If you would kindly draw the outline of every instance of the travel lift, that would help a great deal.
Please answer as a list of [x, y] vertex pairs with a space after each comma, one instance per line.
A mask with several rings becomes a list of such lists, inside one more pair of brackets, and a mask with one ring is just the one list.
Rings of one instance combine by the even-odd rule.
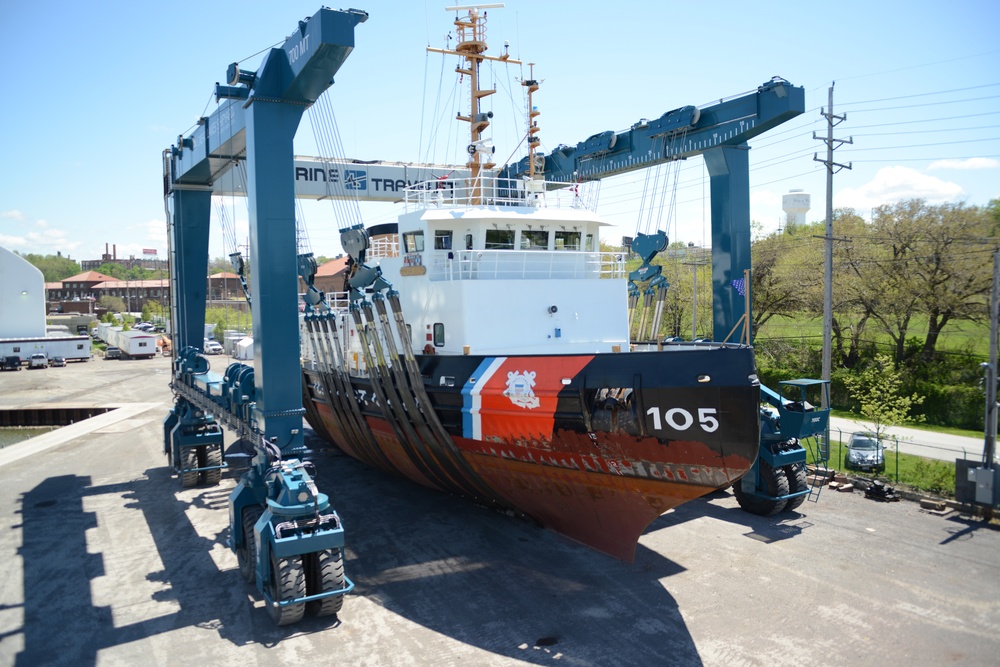
[[[172, 385], [178, 399], [164, 423], [165, 452], [184, 486], [218, 483], [225, 466], [220, 421], [256, 446], [251, 465], [230, 497], [230, 545], [238, 555], [241, 573], [261, 591], [273, 619], [280, 624], [296, 622], [307, 609], [322, 615], [336, 613], [353, 585], [343, 572], [343, 526], [325, 494], [319, 493], [305, 462], [293, 457], [303, 453], [297, 290], [298, 272], [310, 284], [310, 263], [296, 256], [294, 197], [350, 197], [362, 200], [394, 200], [403, 184], [432, 179], [442, 168], [461, 175], [462, 167], [321, 159], [292, 158], [292, 141], [303, 111], [319, 97], [353, 48], [354, 27], [368, 18], [365, 12], [322, 10], [299, 26], [280, 48], [272, 49], [256, 73], [229, 66], [228, 86], [217, 86], [218, 109], [164, 154], [164, 184], [168, 210], [175, 358]], [[753, 92], [701, 108], [683, 107], [652, 121], [643, 119], [622, 133], [600, 132], [574, 147], [560, 146], [548, 155], [532, 156], [537, 172], [525, 159], [500, 171], [499, 178], [523, 178], [530, 172], [543, 180], [575, 184], [703, 154], [710, 176], [713, 261], [714, 340], [725, 340], [749, 313], [749, 301], [735, 295], [734, 282], [750, 270], [749, 167], [748, 140], [804, 112], [804, 90], [776, 77]], [[202, 348], [210, 210], [212, 194], [246, 194], [249, 201], [254, 365], [231, 364], [223, 377], [211, 372]], [[738, 486], [737, 497], [746, 510], [769, 515], [798, 503], [812, 490], [799, 488], [807, 454], [798, 439], [825, 425], [828, 413], [816, 411], [803, 395], [820, 381], [791, 381], [780, 386], [803, 394], [795, 401], [761, 388], [786, 426], [764, 411], [761, 456]], [[638, 235], [633, 246], [642, 253], [642, 267], [631, 275], [630, 296], [637, 294], [637, 282], [649, 282], [646, 292], [666, 290], [666, 282], [651, 262], [667, 246], [666, 234]], [[343, 191], [316, 186], [312, 174], [343, 173]], [[244, 192], [230, 169], [246, 158], [248, 182]], [[785, 470], [792, 483], [782, 487], [779, 470]]]
[[[163, 426], [165, 451], [183, 486], [218, 483], [225, 468], [221, 424], [254, 445], [254, 456], [229, 500], [230, 546], [237, 554], [241, 575], [259, 588], [271, 617], [279, 626], [299, 621], [306, 611], [322, 616], [336, 613], [353, 585], [343, 568], [344, 528], [328, 497], [317, 489], [309, 463], [299, 458], [304, 452], [298, 317], [298, 269], [294, 202], [293, 139], [303, 113], [332, 83], [332, 78], [354, 48], [354, 27], [368, 18], [364, 11], [323, 9], [300, 23], [281, 47], [271, 49], [256, 72], [242, 71], [235, 63], [229, 67], [227, 85], [216, 85], [216, 100], [225, 100], [209, 118], [202, 118], [194, 132], [164, 153], [164, 192], [167, 208], [175, 352], [171, 385], [177, 399]], [[212, 185], [239, 160], [246, 160], [249, 217], [254, 366], [233, 363], [222, 376], [210, 371], [203, 347]]]

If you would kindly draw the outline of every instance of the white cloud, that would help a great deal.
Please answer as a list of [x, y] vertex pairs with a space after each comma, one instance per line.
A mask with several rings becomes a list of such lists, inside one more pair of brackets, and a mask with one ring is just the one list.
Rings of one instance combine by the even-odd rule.
[[781, 209], [782, 201], [782, 196], [776, 193], [766, 190], [752, 190], [750, 196], [751, 209], [777, 208]]
[[164, 256], [167, 244], [167, 230], [165, 221], [162, 219], [154, 219], [146, 222], [141, 225], [145, 230], [149, 245], [163, 251]]
[[74, 251], [82, 245], [79, 241], [73, 241], [69, 240], [65, 231], [56, 229], [50, 229], [45, 221], [40, 221], [35, 225], [45, 230], [40, 232], [36, 231], [27, 232], [26, 236], [27, 244], [32, 248], [38, 248], [41, 253], [51, 253], [55, 251], [61, 251], [67, 254], [72, 251]]
[[27, 245], [27, 240], [22, 236], [13, 236], [0, 234], [0, 246], [8, 248], [21, 248]]
[[872, 180], [859, 188], [845, 188], [835, 194], [834, 201], [835, 208], [851, 208], [862, 213], [878, 206], [895, 203], [903, 200], [920, 198], [932, 203], [940, 203], [953, 200], [965, 194], [963, 188], [958, 184], [927, 175], [911, 168], [899, 166], [881, 168]]
[[938, 170], [942, 169], [949, 170], [968, 170], [991, 169], [1000, 168], [1000, 161], [989, 158], [970, 158], [966, 159], [951, 159], [939, 160], [932, 163], [926, 168], [929, 170]]
[[0, 218], [16, 220], [21, 221], [25, 219], [24, 214], [18, 210], [0, 211]]

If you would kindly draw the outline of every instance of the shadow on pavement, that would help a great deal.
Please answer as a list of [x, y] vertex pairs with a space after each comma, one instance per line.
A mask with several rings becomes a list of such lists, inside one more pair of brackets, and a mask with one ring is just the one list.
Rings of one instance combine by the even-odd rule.
[[[310, 618], [280, 629], [272, 624], [254, 587], [245, 584], [234, 565], [222, 571], [213, 556], [228, 548], [228, 495], [232, 485], [183, 490], [165, 466], [146, 470], [146, 478], [118, 485], [93, 486], [90, 477], [70, 475], [45, 479], [21, 498], [24, 576], [24, 649], [16, 658], [17, 666], [95, 664], [99, 652], [110, 647], [149, 660], [147, 638], [191, 625], [207, 630], [230, 645], [276, 646], [286, 637], [325, 633], [314, 641], [329, 648], [332, 661], [341, 631], [345, 642], [386, 632], [382, 652], [406, 643], [391, 632], [410, 623], [495, 654], [535, 664], [559, 658], [582, 664], [702, 664], [677, 604], [660, 580], [683, 571], [681, 566], [640, 545], [633, 564], [622, 563], [528, 523], [374, 470], [327, 448], [313, 452], [319, 484], [343, 517], [347, 533], [347, 573], [357, 584], [340, 617]], [[152, 541], [162, 569], [131, 573], [136, 583], [102, 581], [98, 588], [123, 597], [105, 605], [94, 600], [95, 579], [123, 570], [127, 556], [88, 531], [112, 529], [123, 521]], [[374, 613], [357, 598], [379, 606], [386, 617], [378, 629], [363, 624], [365, 614]], [[88, 498], [102, 497], [99, 503], [113, 508], [106, 526], [103, 511], [87, 511]], [[154, 560], [144, 551], [134, 559], [142, 569]], [[661, 519], [661, 529], [684, 515], [674, 512], [674, 519]], [[198, 647], [191, 646], [182, 655], [198, 656]], [[132, 521], [118, 507], [137, 513]], [[424, 659], [434, 654], [424, 647]]]

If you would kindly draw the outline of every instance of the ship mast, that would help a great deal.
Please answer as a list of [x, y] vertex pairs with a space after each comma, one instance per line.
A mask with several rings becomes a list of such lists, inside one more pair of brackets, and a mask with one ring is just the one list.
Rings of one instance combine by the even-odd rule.
[[482, 170], [496, 167], [491, 158], [495, 148], [484, 141], [481, 134], [489, 125], [492, 112], [480, 113], [480, 99], [496, 93], [496, 89], [479, 89], [479, 65], [485, 60], [519, 64], [521, 61], [510, 59], [506, 51], [500, 56], [484, 55], [487, 50], [486, 35], [486, 9], [503, 7], [503, 3], [446, 7], [446, 11], [466, 11], [467, 15], [456, 17], [454, 24], [457, 29], [457, 43], [454, 50], [426, 47], [429, 52], [456, 55], [466, 59], [466, 66], [457, 66], [455, 71], [470, 78], [470, 112], [468, 116], [457, 115], [458, 120], [469, 122], [470, 128], [469, 161], [466, 166], [470, 169], [470, 205], [482, 204]]
[[529, 155], [529, 180], [535, 180], [536, 162], [535, 153], [540, 141], [539, 137], [535, 136], [539, 131], [537, 121], [533, 120], [541, 113], [534, 107], [532, 97], [533, 93], [539, 89], [539, 82], [533, 77], [533, 67], [534, 63], [529, 63], [529, 78], [521, 82], [527, 89], [527, 100], [528, 120], [527, 139]]

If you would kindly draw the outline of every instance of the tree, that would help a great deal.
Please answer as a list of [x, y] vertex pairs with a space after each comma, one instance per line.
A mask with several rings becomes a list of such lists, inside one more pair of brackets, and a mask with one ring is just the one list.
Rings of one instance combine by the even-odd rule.
[[[881, 275], [878, 271], [857, 271], [852, 263], [858, 252], [866, 250], [866, 244], [859, 240], [856, 244], [853, 240], [866, 236], [867, 230], [865, 220], [851, 208], [835, 210], [833, 224], [835, 240], [833, 246], [833, 272], [832, 355], [833, 360], [845, 368], [855, 368], [860, 361], [863, 338], [872, 314], [872, 297], [880, 292], [872, 289]], [[814, 303], [815, 313], [822, 314], [822, 303], [818, 297]], [[867, 268], [877, 268], [876, 263]]]
[[1000, 235], [1000, 199], [992, 199], [987, 206], [986, 210], [990, 223], [990, 236], [996, 236]]
[[878, 353], [870, 365], [854, 375], [844, 375], [844, 381], [852, 398], [860, 404], [860, 408], [854, 411], [873, 425], [873, 430], [877, 438], [881, 440], [885, 438], [889, 427], [904, 423], [908, 418], [916, 423], [924, 421], [923, 415], [910, 415], [911, 408], [922, 404], [925, 398], [915, 393], [907, 397], [901, 393], [902, 380], [901, 375], [888, 355]]
[[919, 310], [927, 314], [928, 326], [921, 354], [927, 362], [935, 356], [936, 346], [942, 329], [950, 322], [963, 320], [988, 322], [988, 298], [992, 288], [992, 262], [989, 257], [1000, 249], [996, 238], [985, 238], [993, 232], [989, 210], [966, 206], [959, 203], [928, 207], [924, 216], [920, 219], [924, 241], [921, 252], [926, 258], [917, 265], [914, 278]]
[[[859, 313], [873, 322], [892, 340], [895, 360], [899, 362], [920, 350], [925, 360], [933, 358], [941, 331], [950, 322], [964, 320], [980, 321], [986, 318], [985, 299], [989, 292], [991, 276], [987, 254], [997, 249], [996, 239], [990, 239], [991, 227], [986, 210], [956, 204], [929, 205], [918, 199], [878, 207], [871, 223], [846, 233], [853, 241], [842, 250], [842, 264], [853, 278], [846, 289]], [[928, 327], [922, 346], [908, 345], [918, 313], [928, 318]], [[842, 304], [834, 310], [842, 312]]]
[[802, 267], [810, 265], [814, 261], [816, 243], [809, 238], [813, 226], [799, 226], [793, 229], [775, 233], [757, 240], [752, 246], [752, 288], [753, 334], [774, 317], [792, 318], [810, 309], [810, 293], [821, 287], [822, 274], [815, 271], [805, 271]]
[[905, 343], [916, 307], [917, 297], [912, 287], [912, 276], [918, 258], [914, 250], [919, 241], [919, 232], [915, 226], [907, 223], [919, 215], [923, 202], [919, 200], [912, 200], [892, 206], [882, 206], [875, 212], [871, 225], [858, 231], [846, 248], [845, 257], [848, 269], [855, 279], [853, 292], [859, 306], [892, 340], [894, 349], [893, 358], [898, 362], [905, 358]]
[[120, 297], [105, 295], [98, 298], [98, 304], [99, 306], [107, 309], [109, 313], [114, 312], [120, 313], [125, 311], [125, 301]]
[[96, 270], [99, 273], [110, 276], [118, 280], [126, 280], [126, 268], [118, 263], [107, 262], [100, 265]]
[[61, 256], [61, 254], [44, 256], [36, 254], [30, 254], [20, 255], [27, 261], [40, 270], [43, 274], [44, 282], [59, 282], [66, 278], [80, 273], [81, 269], [79, 264], [75, 261]]
[[149, 322], [152, 317], [152, 308], [148, 302], [144, 303], [141, 312], [141, 318], [143, 322]]

